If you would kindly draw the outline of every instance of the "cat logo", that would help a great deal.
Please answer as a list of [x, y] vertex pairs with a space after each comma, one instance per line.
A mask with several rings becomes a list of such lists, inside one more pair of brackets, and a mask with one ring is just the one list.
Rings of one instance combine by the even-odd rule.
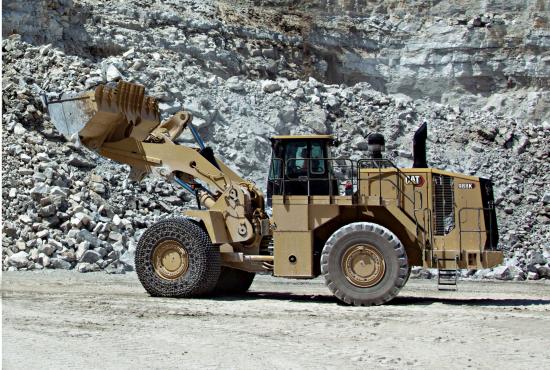
[[422, 176], [418, 175], [407, 175], [405, 179], [406, 184], [411, 184], [415, 186], [416, 187], [421, 187], [424, 183], [424, 179]]
[[459, 183], [458, 186], [459, 189], [468, 190], [474, 189], [475, 185], [472, 183]]

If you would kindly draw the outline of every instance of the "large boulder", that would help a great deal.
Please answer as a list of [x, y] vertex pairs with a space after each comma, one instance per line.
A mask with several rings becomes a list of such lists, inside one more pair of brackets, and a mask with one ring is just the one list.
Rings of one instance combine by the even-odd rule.
[[94, 250], [88, 250], [86, 251], [85, 251], [80, 259], [81, 264], [82, 263], [89, 263], [91, 264], [96, 262], [102, 258], [100, 253]]
[[72, 266], [71, 263], [63, 259], [59, 258], [51, 258], [50, 261], [50, 267], [56, 269], [63, 269], [67, 270], [71, 269]]
[[493, 278], [500, 280], [513, 280], [524, 279], [524, 274], [521, 268], [514, 266], [499, 266], [493, 269]]
[[17, 268], [24, 268], [28, 266], [29, 260], [28, 261], [29, 254], [24, 251], [20, 251], [12, 255], [8, 258], [8, 264]]

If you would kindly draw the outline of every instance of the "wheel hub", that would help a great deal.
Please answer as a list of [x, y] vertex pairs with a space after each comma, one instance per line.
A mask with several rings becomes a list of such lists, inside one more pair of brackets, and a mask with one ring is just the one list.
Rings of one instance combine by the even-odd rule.
[[174, 280], [182, 276], [188, 269], [189, 263], [189, 259], [187, 251], [179, 242], [172, 240], [168, 240], [160, 243], [154, 250], [152, 257], [154, 269], [157, 275], [162, 278], [168, 280]]
[[385, 263], [382, 254], [374, 247], [370, 245], [354, 245], [346, 250], [342, 259], [342, 269], [347, 280], [354, 285], [363, 288], [371, 287], [379, 283], [383, 278], [385, 271]]

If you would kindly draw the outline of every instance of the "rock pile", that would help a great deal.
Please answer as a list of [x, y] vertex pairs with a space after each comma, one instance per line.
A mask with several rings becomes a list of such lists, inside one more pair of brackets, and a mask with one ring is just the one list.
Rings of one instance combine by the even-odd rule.
[[14, 34], [22, 35], [24, 41], [36, 44], [47, 44], [51, 43], [62, 47], [69, 52], [81, 52], [85, 50], [89, 40], [88, 34], [83, 26], [89, 16], [88, 7], [76, 4], [71, 0], [9, 0], [3, 2], [2, 31], [3, 36]]
[[509, 117], [541, 121], [549, 118], [550, 86], [548, 53], [550, 36], [549, 26], [550, 11], [539, 2], [516, 0], [505, 2], [480, 3], [474, 0], [462, 0], [451, 3], [422, 0], [412, 3], [393, 0], [296, 2], [287, 0], [271, 1], [222, 1], [170, 0], [162, 1], [102, 2], [86, 0], [85, 4], [92, 9], [94, 23], [88, 22], [86, 27], [93, 40], [90, 50], [103, 56], [119, 54], [134, 46], [144, 51], [162, 53], [166, 50], [186, 57], [186, 61], [225, 79], [235, 75], [267, 79], [281, 77], [292, 79], [312, 77], [327, 84], [367, 82], [376, 90], [392, 94], [402, 93], [414, 99], [428, 98], [435, 101], [477, 110], [482, 109], [494, 111]]
[[[143, 84], [149, 94], [158, 98], [164, 118], [183, 108], [191, 112], [199, 131], [218, 156], [244, 176], [264, 188], [270, 152], [269, 137], [276, 134], [329, 133], [338, 136], [343, 144], [336, 148], [335, 156], [357, 159], [365, 156], [365, 136], [377, 130], [386, 136], [387, 152], [401, 166], [410, 166], [412, 162], [410, 147], [413, 131], [424, 121], [429, 122], [428, 162], [434, 167], [494, 178], [502, 246], [507, 252], [507, 265], [500, 270], [476, 272], [477, 276], [500, 278], [533, 279], [548, 277], [550, 238], [550, 173], [549, 148], [550, 122], [546, 113], [533, 120], [500, 110], [473, 110], [459, 104], [442, 104], [401, 94], [383, 94], [364, 81], [350, 86], [323, 83], [313, 78], [295, 79], [298, 75], [288, 62], [278, 64], [264, 74], [254, 73], [226, 50], [247, 48], [246, 64], [261, 59], [265, 64], [278, 55], [278, 51], [238, 44], [236, 34], [260, 36], [263, 29], [250, 27], [233, 28], [202, 16], [182, 20], [177, 14], [178, 5], [145, 1], [97, 4], [87, 0], [86, 5], [92, 15], [85, 24], [89, 37], [85, 52], [72, 54], [56, 45], [30, 44], [17, 34], [3, 40], [3, 180], [2, 201], [4, 216], [2, 247], [4, 269], [75, 268], [81, 272], [103, 269], [113, 272], [122, 272], [131, 268], [133, 250], [143, 230], [161, 217], [176, 213], [194, 204], [186, 193], [161, 179], [148, 179], [139, 184], [127, 179], [128, 168], [104, 159], [57, 134], [40, 102], [40, 93], [55, 95], [65, 91], [84, 91], [102, 83], [123, 79]], [[201, 15], [217, 11], [207, 4], [190, 2]], [[191, 135], [179, 139], [184, 144], [192, 143]], [[292, 39], [294, 32], [279, 35]], [[232, 60], [236, 69], [226, 67]]]

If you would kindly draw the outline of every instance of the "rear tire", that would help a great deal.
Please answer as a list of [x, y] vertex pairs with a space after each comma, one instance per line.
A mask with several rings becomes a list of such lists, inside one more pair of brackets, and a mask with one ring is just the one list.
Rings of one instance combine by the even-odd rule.
[[370, 222], [357, 222], [345, 226], [336, 231], [327, 241], [323, 249], [321, 257], [321, 271], [325, 278], [326, 284], [335, 296], [345, 303], [359, 306], [378, 305], [385, 303], [394, 298], [405, 284], [409, 269], [407, 257], [404, 247], [397, 237], [385, 227]]
[[220, 275], [215, 288], [214, 291], [216, 294], [225, 295], [236, 295], [245, 293], [250, 287], [252, 283], [255, 276], [255, 273], [245, 271], [224, 266], [222, 266]]
[[152, 296], [175, 297], [193, 297], [208, 294], [214, 289], [220, 274], [221, 257], [218, 249], [212, 245], [209, 236], [201, 227], [187, 219], [179, 217], [162, 220], [147, 229], [139, 241], [136, 249], [135, 260], [136, 271], [140, 281], [147, 292]]
[[406, 285], [408, 282], [411, 274], [412, 268], [412, 266], [409, 266], [407, 274], [404, 285]]

